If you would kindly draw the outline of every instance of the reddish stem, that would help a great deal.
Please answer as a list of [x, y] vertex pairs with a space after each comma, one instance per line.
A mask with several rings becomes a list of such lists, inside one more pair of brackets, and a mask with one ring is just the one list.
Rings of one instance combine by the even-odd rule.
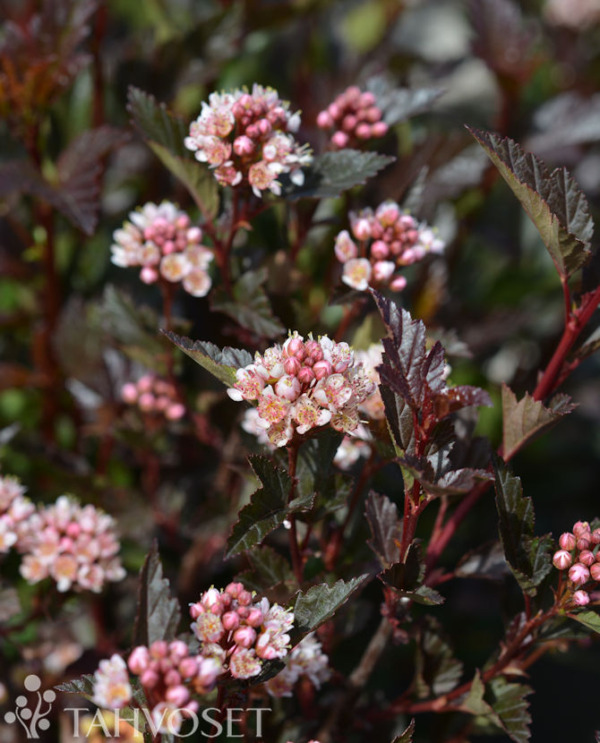
[[[289, 533], [289, 540], [293, 571], [299, 585], [303, 579], [303, 571], [302, 560], [299, 548], [295, 515], [290, 513], [289, 520], [290, 524]], [[288, 447], [288, 470], [291, 480], [291, 484], [288, 499], [288, 505], [293, 501], [297, 482], [296, 477], [296, 470], [298, 450], [298, 443], [291, 443]]]

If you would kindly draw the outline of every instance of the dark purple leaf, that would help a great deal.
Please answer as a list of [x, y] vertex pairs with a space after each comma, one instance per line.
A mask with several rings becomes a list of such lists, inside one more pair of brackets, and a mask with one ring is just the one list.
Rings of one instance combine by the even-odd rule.
[[175, 638], [180, 620], [181, 614], [179, 603], [171, 594], [169, 581], [163, 577], [163, 570], [157, 547], [156, 540], [146, 558], [139, 577], [137, 612], [133, 635], [135, 645], [149, 645], [158, 640], [165, 640], [169, 641]]
[[371, 530], [372, 538], [368, 543], [380, 560], [383, 567], [389, 567], [399, 561], [400, 557], [399, 544], [401, 537], [401, 523], [398, 518], [397, 506], [387, 497], [371, 491], [367, 497], [366, 506], [366, 516]]

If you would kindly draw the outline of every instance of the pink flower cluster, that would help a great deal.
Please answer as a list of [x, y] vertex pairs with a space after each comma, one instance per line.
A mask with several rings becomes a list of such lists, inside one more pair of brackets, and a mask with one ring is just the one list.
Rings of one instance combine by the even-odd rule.
[[22, 544], [27, 533], [29, 520], [35, 510], [35, 506], [24, 495], [26, 489], [21, 484], [17, 478], [13, 476], [0, 477], [0, 554], [8, 552], [14, 546], [18, 549]]
[[553, 555], [553, 564], [559, 571], [568, 570], [569, 579], [575, 589], [572, 596], [573, 603], [577, 606], [586, 606], [590, 601], [589, 591], [591, 582], [600, 582], [600, 527], [592, 530], [588, 522], [579, 521], [574, 524], [572, 532], [563, 533], [559, 539], [560, 549]]
[[131, 700], [133, 694], [126, 663], [119, 655], [115, 654], [109, 659], [100, 661], [99, 667], [94, 676], [94, 694], [92, 700], [100, 707], [108, 709], [119, 709], [125, 707]]
[[335, 150], [354, 146], [369, 139], [382, 137], [388, 132], [388, 126], [382, 119], [382, 111], [377, 107], [375, 96], [370, 92], [363, 92], [356, 86], [350, 86], [342, 93], [324, 110], [319, 113], [317, 119], [317, 125], [324, 130], [333, 131], [330, 141]]
[[263, 660], [282, 658], [288, 654], [290, 638], [289, 633], [294, 621], [293, 613], [276, 604], [271, 605], [266, 597], [256, 602], [251, 593], [245, 589], [241, 583], [230, 583], [224, 590], [210, 589], [203, 594], [199, 601], [190, 607], [190, 614], [194, 621], [190, 628], [201, 643], [200, 654], [220, 664], [220, 673], [228, 673], [238, 679], [252, 678], [260, 673]]
[[392, 201], [386, 201], [379, 206], [374, 213], [370, 208], [350, 215], [352, 237], [346, 229], [337, 234], [335, 245], [335, 255], [343, 265], [342, 281], [356, 290], [363, 291], [370, 287], [388, 286], [395, 291], [401, 291], [406, 285], [406, 278], [396, 271], [421, 260], [429, 253], [439, 254], [443, 252], [444, 244], [427, 225], [418, 223], [410, 214], [403, 213], [398, 205]]
[[236, 401], [246, 400], [257, 401], [258, 416], [257, 423], [266, 430], [270, 442], [276, 446], [285, 446], [296, 433], [302, 435], [315, 428], [330, 424], [336, 430], [351, 433], [359, 425], [359, 406], [373, 393], [375, 385], [368, 377], [362, 365], [355, 361], [353, 350], [345, 343], [336, 343], [326, 336], [306, 341], [294, 331], [283, 345], [268, 348], [263, 355], [256, 353], [254, 363], [236, 371], [236, 383], [228, 391], [229, 396]]
[[185, 406], [178, 401], [177, 393], [172, 383], [149, 374], [143, 376], [136, 382], [127, 383], [122, 387], [121, 394], [123, 401], [130, 405], [135, 405], [144, 413], [149, 414], [162, 415], [169, 420], [179, 420], [185, 415]]
[[71, 497], [63, 495], [52, 505], [41, 508], [30, 516], [27, 522], [27, 530], [19, 546], [22, 552], [26, 552], [20, 567], [21, 574], [32, 585], [50, 576], [56, 582], [58, 591], [64, 592], [72, 588], [100, 592], [105, 582], [122, 580], [126, 574], [117, 556], [120, 546], [115, 531], [115, 523], [112, 517], [90, 505], [82, 506]]
[[181, 282], [184, 289], [190, 294], [197, 297], [204, 297], [209, 291], [213, 283], [208, 273], [208, 268], [214, 257], [213, 250], [201, 244], [203, 233], [199, 226], [191, 226], [189, 216], [170, 202], [164, 201], [159, 205], [149, 203], [131, 213], [121, 229], [116, 230], [113, 235], [114, 243], [111, 247], [112, 253], [112, 262], [120, 267], [141, 266], [140, 279], [147, 284], [155, 283], [161, 278], [173, 283]]
[[331, 674], [328, 664], [328, 657], [322, 651], [321, 644], [312, 633], [304, 638], [291, 652], [286, 660], [286, 666], [282, 671], [264, 684], [269, 694], [276, 697], [290, 697], [294, 686], [301, 677], [307, 677], [318, 690], [322, 683], [328, 680]]
[[196, 159], [209, 164], [220, 184], [226, 186], [250, 185], [255, 195], [259, 198], [264, 190], [268, 190], [277, 195], [281, 193], [280, 175], [289, 173], [292, 182], [301, 186], [305, 179], [301, 168], [312, 163], [312, 156], [306, 145], [298, 145], [293, 135], [300, 125], [299, 113], [290, 114], [289, 103], [281, 100], [276, 90], [254, 84], [251, 93], [243, 90], [237, 90], [230, 93], [214, 93], [209, 96], [209, 103], [203, 102], [200, 116], [191, 124], [189, 135], [184, 142], [186, 147], [195, 153]]

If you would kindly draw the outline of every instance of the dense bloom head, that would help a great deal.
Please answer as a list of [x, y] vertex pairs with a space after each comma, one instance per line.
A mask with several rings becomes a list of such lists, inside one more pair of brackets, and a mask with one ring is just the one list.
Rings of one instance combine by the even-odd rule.
[[580, 607], [587, 605], [590, 601], [589, 590], [593, 590], [593, 583], [600, 583], [600, 530], [591, 528], [590, 524], [586, 521], [578, 521], [573, 526], [572, 531], [561, 534], [558, 541], [560, 548], [553, 555], [553, 566], [561, 571], [567, 571], [569, 581], [567, 590], [571, 601], [575, 606]]
[[265, 687], [271, 696], [280, 697], [287, 697], [292, 696], [293, 687], [301, 677], [307, 677], [316, 688], [320, 688], [321, 684], [329, 679], [331, 674], [328, 664], [328, 657], [324, 654], [320, 643], [313, 634], [309, 634], [293, 649], [286, 659], [286, 666], [280, 673], [265, 683]]
[[444, 244], [426, 224], [419, 224], [411, 215], [403, 213], [395, 202], [387, 201], [379, 206], [374, 213], [370, 208], [350, 215], [352, 236], [346, 229], [337, 234], [334, 248], [336, 256], [343, 265], [342, 281], [352, 288], [362, 292], [369, 287], [389, 287], [396, 291], [401, 291], [406, 283], [405, 278], [396, 272], [405, 266], [418, 262], [431, 253], [437, 254], [443, 252]]
[[181, 282], [185, 290], [194, 296], [201, 297], [207, 294], [212, 284], [207, 270], [214, 257], [211, 249], [201, 244], [202, 231], [199, 227], [191, 226], [189, 216], [170, 202], [165, 201], [158, 205], [150, 203], [131, 213], [121, 229], [116, 230], [113, 236], [115, 243], [111, 246], [113, 263], [121, 267], [141, 266], [140, 277], [145, 283], [154, 283], [160, 278], [173, 283]]
[[23, 549], [26, 553], [20, 568], [21, 574], [29, 583], [34, 584], [49, 576], [54, 580], [59, 591], [63, 592], [72, 588], [100, 592], [106, 582], [118, 581], [124, 578], [125, 572], [117, 556], [120, 546], [116, 535], [114, 518], [90, 505], [82, 506], [71, 497], [64, 495], [58, 498], [55, 504], [40, 509], [27, 520], [27, 531], [23, 539]]
[[331, 146], [335, 149], [350, 147], [355, 148], [370, 139], [382, 137], [388, 132], [388, 126], [382, 119], [382, 113], [376, 104], [376, 100], [374, 94], [370, 92], [363, 92], [356, 86], [350, 86], [342, 93], [325, 109], [318, 114], [317, 125], [329, 133]]
[[258, 601], [239, 583], [231, 583], [222, 591], [212, 588], [205, 592], [197, 603], [190, 606], [190, 614], [194, 621], [190, 627], [200, 642], [200, 655], [207, 659], [216, 659], [219, 665], [219, 674], [228, 672], [233, 678], [246, 679], [258, 675], [262, 667], [262, 661], [284, 657], [288, 654], [290, 638], [288, 634], [294, 619], [293, 613], [275, 604], [271, 605], [266, 598]]
[[98, 669], [94, 675], [94, 691], [93, 700], [98, 706], [108, 709], [119, 709], [125, 707], [130, 701], [133, 694], [126, 663], [120, 656], [115, 654], [108, 660], [101, 661]]
[[257, 413], [247, 425], [264, 429], [272, 445], [285, 446], [297, 431], [301, 436], [316, 428], [329, 424], [337, 430], [350, 433], [356, 429], [359, 423], [358, 409], [375, 391], [376, 386], [361, 363], [356, 361], [353, 350], [345, 343], [336, 343], [326, 336], [306, 341], [294, 332], [282, 346], [277, 345], [266, 350], [264, 354], [256, 354], [254, 363], [237, 372], [235, 386], [227, 391], [233, 400], [257, 400]]
[[263, 191], [268, 190], [277, 195], [281, 192], [281, 183], [278, 179], [281, 174], [290, 174], [291, 181], [299, 185], [303, 183], [302, 167], [311, 164], [312, 156], [306, 146], [299, 145], [293, 136], [300, 124], [299, 114], [289, 112], [289, 102], [281, 101], [276, 90], [255, 84], [250, 92], [239, 90], [228, 93], [211, 93], [208, 103], [204, 102], [199, 116], [190, 126], [189, 136], [184, 141], [186, 147], [195, 153], [196, 159], [209, 165], [214, 171], [216, 179], [224, 186], [250, 186], [257, 197], [261, 197]]
[[0, 477], [0, 554], [8, 552], [13, 546], [17, 549], [22, 550], [26, 548], [26, 541], [28, 529], [28, 521], [36, 509], [28, 498], [24, 496], [25, 489], [17, 478], [13, 476]]
[[147, 374], [141, 377], [135, 382], [126, 383], [121, 390], [121, 396], [124, 402], [131, 406], [135, 406], [145, 414], [164, 417], [168, 420], [177, 420], [185, 416], [185, 406], [180, 402], [175, 388], [172, 383], [151, 374]]

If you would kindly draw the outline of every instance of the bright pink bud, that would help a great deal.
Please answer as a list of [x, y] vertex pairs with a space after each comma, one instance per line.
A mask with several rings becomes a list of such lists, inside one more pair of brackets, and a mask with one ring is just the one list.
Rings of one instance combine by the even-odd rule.
[[128, 666], [132, 673], [139, 675], [143, 673], [148, 667], [150, 660], [148, 648], [145, 646], [137, 646], [131, 653], [128, 660]]
[[331, 117], [334, 121], [338, 119], [340, 117], [341, 113], [339, 106], [335, 103], [331, 103], [328, 107], [327, 111]]
[[355, 128], [357, 124], [357, 120], [356, 116], [352, 115], [346, 115], [342, 122], [342, 128], [347, 132], [351, 132]]
[[590, 596], [586, 591], [582, 590], [577, 590], [579, 591], [574, 592], [572, 599], [574, 604], [577, 606], [583, 606], [587, 605], [590, 601]]
[[149, 412], [153, 410], [155, 405], [155, 398], [153, 394], [148, 392], [140, 395], [138, 402], [139, 407], [142, 411]]
[[366, 112], [366, 120], [372, 124], [378, 122], [381, 118], [381, 110], [377, 106], [373, 106], [368, 108]]
[[590, 572], [588, 568], [584, 565], [580, 563], [574, 563], [569, 570], [569, 579], [577, 585], [583, 585], [589, 580], [590, 576]]
[[189, 613], [192, 619], [196, 620], [201, 614], [205, 613], [204, 607], [198, 602], [190, 605]]
[[589, 524], [587, 521], [577, 521], [573, 527], [573, 531], [574, 535], [578, 538], [589, 538], [591, 532]]
[[305, 343], [305, 350], [307, 354], [313, 357], [315, 352], [320, 349], [320, 344], [316, 341], [311, 339]]
[[252, 139], [258, 139], [260, 135], [260, 131], [256, 125], [257, 124], [252, 124], [247, 127], [245, 131], [247, 136], [251, 138]]
[[561, 534], [559, 540], [559, 544], [562, 549], [572, 551], [575, 547], [577, 541], [575, 535], [569, 532]]
[[386, 282], [390, 279], [393, 274], [395, 270], [395, 264], [390, 261], [377, 261], [373, 266], [373, 277], [375, 281], [380, 282]]
[[232, 582], [226, 586], [225, 591], [228, 594], [233, 598], [237, 598], [240, 592], [244, 590], [243, 584], [239, 582]]
[[169, 653], [172, 659], [176, 661], [180, 660], [188, 655], [188, 648], [185, 642], [178, 640], [173, 640], [169, 645]]
[[374, 94], [369, 91], [366, 91], [360, 95], [360, 103], [361, 107], [368, 107], [373, 106], [376, 100]]
[[363, 122], [359, 124], [356, 128], [355, 134], [358, 139], [366, 140], [371, 137], [371, 126]]
[[388, 131], [388, 124], [383, 121], [378, 121], [371, 126], [371, 137], [383, 137]]
[[344, 92], [343, 96], [348, 103], [358, 102], [361, 98], [361, 92], [359, 86], [349, 86]]
[[250, 592], [246, 590], [241, 590], [238, 595], [238, 601], [241, 606], [247, 606], [251, 604], [252, 600], [252, 596]]
[[188, 242], [193, 243], [199, 243], [202, 238], [202, 229], [196, 226], [188, 229], [186, 235]]
[[261, 119], [257, 122], [257, 126], [261, 134], [264, 136], [268, 135], [272, 130], [272, 126], [270, 122], [266, 119]]
[[247, 136], [243, 135], [238, 137], [234, 140], [233, 147], [235, 154], [241, 157], [250, 154], [254, 151], [255, 147], [254, 141]]
[[244, 620], [248, 617], [250, 610], [247, 606], [238, 606], [236, 611], [239, 617]]
[[233, 636], [234, 642], [238, 645], [242, 647], [249, 648], [253, 645], [256, 639], [257, 635], [256, 631], [252, 627], [246, 626], [242, 626], [236, 630]]
[[158, 659], [166, 658], [168, 654], [168, 643], [163, 640], [160, 640], [153, 642], [149, 649], [150, 650], [150, 654], [153, 658]]
[[579, 537], [577, 541], [577, 545], [576, 545], [578, 550], [588, 550], [591, 545], [591, 543], [589, 539], [583, 537]]
[[591, 540], [593, 544], [600, 544], [600, 528], [593, 530]]
[[592, 578], [596, 581], [600, 581], [600, 562], [595, 562], [594, 564], [590, 566], [590, 573]]
[[240, 623], [240, 619], [237, 612], [231, 611], [224, 613], [221, 619], [224, 629], [228, 631], [234, 630], [238, 628]]
[[190, 678], [196, 675], [198, 669], [198, 665], [195, 657], [187, 657], [182, 659], [178, 667], [179, 672], [183, 678]]
[[144, 266], [140, 272], [140, 278], [143, 283], [150, 284], [155, 283], [158, 279], [159, 275], [158, 271], [154, 268], [149, 266]]
[[578, 560], [582, 563], [588, 567], [595, 563], [595, 556], [593, 552], [589, 550], [583, 550], [579, 555]]
[[352, 224], [352, 231], [355, 237], [359, 240], [364, 240], [368, 239], [371, 235], [371, 229], [370, 224], [368, 219], [364, 218], [359, 218]]
[[79, 524], [72, 522], [67, 525], [66, 531], [67, 535], [72, 538], [76, 538], [81, 533], [81, 528]]
[[167, 689], [165, 696], [166, 700], [170, 702], [177, 707], [183, 707], [189, 699], [189, 692], [185, 686], [181, 685], [173, 686]]
[[149, 668], [143, 672], [140, 676], [140, 681], [142, 685], [149, 688], [153, 688], [158, 682], [159, 678], [158, 673], [152, 669]]
[[291, 376], [295, 376], [301, 367], [301, 362], [296, 358], [292, 357], [286, 359], [284, 363], [284, 369], [286, 373]]
[[296, 336], [291, 337], [284, 343], [283, 348], [284, 354], [290, 357], [298, 357], [298, 354], [304, 351], [304, 343], [302, 339]]
[[319, 380], [329, 376], [333, 373], [333, 367], [329, 361], [323, 359], [318, 361], [313, 365], [312, 370], [316, 379]]
[[312, 369], [307, 366], [303, 366], [297, 374], [297, 378], [302, 385], [307, 385], [311, 383], [315, 379], [315, 375]]
[[336, 131], [333, 135], [331, 139], [332, 144], [336, 147], [341, 149], [347, 146], [349, 139], [348, 135], [344, 132], [340, 131]]
[[181, 677], [178, 671], [172, 668], [165, 674], [164, 679], [166, 686], [178, 686], [181, 682]]
[[319, 113], [317, 117], [317, 124], [320, 128], [325, 129], [330, 129], [333, 125], [333, 119], [328, 111], [324, 110]]
[[371, 250], [371, 254], [375, 260], [382, 260], [386, 258], [389, 254], [389, 248], [386, 242], [378, 240], [372, 243]]
[[257, 647], [256, 651], [258, 656], [263, 659], [268, 660], [275, 659], [273, 658], [279, 657], [278, 651], [270, 645], [267, 645], [263, 647]]
[[263, 612], [259, 609], [255, 607], [251, 609], [246, 619], [247, 624], [253, 627], [257, 627], [261, 625], [264, 620], [264, 616]]
[[121, 396], [124, 402], [131, 404], [135, 403], [137, 399], [138, 394], [138, 390], [136, 385], [132, 383], [126, 383], [122, 388], [121, 392]]
[[402, 291], [406, 287], [407, 281], [404, 276], [398, 276], [392, 280], [390, 284], [390, 288], [394, 291]]
[[173, 403], [166, 408], [165, 415], [167, 419], [172, 420], [177, 420], [182, 418], [185, 414], [185, 406], [180, 403]]
[[176, 251], [176, 246], [174, 242], [171, 240], [167, 240], [164, 244], [162, 249], [164, 254], [167, 255], [172, 253]]

